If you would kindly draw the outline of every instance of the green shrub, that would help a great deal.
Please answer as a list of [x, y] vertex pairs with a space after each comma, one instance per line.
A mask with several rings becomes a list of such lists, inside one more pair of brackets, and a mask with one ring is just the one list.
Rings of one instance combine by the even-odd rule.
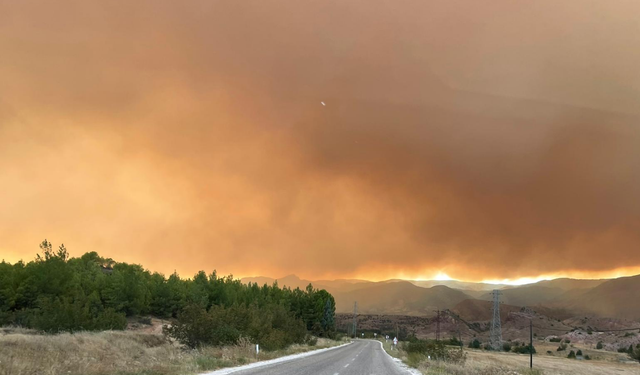
[[600, 341], [599, 341], [596, 346], [596, 349], [603, 349], [603, 343]]
[[576, 355], [574, 351], [572, 350], [571, 350], [568, 355], [567, 358], [574, 359], [576, 358]]
[[50, 333], [56, 333], [64, 331], [71, 332], [81, 330], [121, 330], [126, 328], [127, 322], [125, 315], [122, 313], [117, 313], [113, 308], [101, 309], [92, 309], [90, 305], [91, 299], [52, 298], [44, 297], [38, 301], [39, 308], [29, 315], [27, 326]]
[[462, 346], [463, 343], [457, 338], [456, 337], [452, 337], [448, 339], [443, 341], [445, 345], [454, 346]]
[[635, 349], [636, 350], [632, 350], [632, 352], [628, 354], [632, 359], [640, 361], [640, 344], [638, 344]]
[[553, 337], [548, 340], [551, 342], [561, 342], [562, 340], [561, 338], [557, 337]]
[[480, 341], [478, 339], [474, 339], [474, 340], [470, 342], [468, 346], [469, 348], [480, 349], [481, 345]]
[[503, 343], [503, 351], [508, 352], [510, 352], [512, 348], [511, 344], [507, 342]]
[[535, 346], [531, 347], [530, 345], [523, 345], [521, 346], [515, 346], [513, 347], [513, 351], [514, 353], [523, 354], [530, 354], [531, 350], [531, 348], [534, 355], [536, 352]]
[[199, 305], [189, 305], [179, 314], [176, 322], [170, 326], [165, 326], [164, 331], [166, 335], [193, 349], [202, 345], [211, 345], [215, 346], [235, 344], [241, 336], [247, 336], [254, 342], [258, 343], [265, 350], [270, 351], [284, 348], [294, 343], [304, 343], [307, 336], [304, 321], [296, 318], [282, 306], [274, 305], [262, 307], [240, 305], [227, 308], [213, 305], [208, 311]]
[[576, 353], [576, 356], [582, 356], [583, 354], [581, 350], [579, 348]]

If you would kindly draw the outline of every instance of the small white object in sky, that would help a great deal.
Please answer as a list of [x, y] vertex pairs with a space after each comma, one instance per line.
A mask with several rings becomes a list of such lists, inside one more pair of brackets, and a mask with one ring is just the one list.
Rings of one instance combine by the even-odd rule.
[[327, 105], [323, 102], [320, 103], [324, 106], [325, 106]]

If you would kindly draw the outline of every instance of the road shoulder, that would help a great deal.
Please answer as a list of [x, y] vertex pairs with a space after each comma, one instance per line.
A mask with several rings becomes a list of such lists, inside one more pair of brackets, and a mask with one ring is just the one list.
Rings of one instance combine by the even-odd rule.
[[405, 364], [401, 359], [392, 356], [386, 351], [382, 342], [378, 340], [376, 340], [380, 345], [382, 350], [389, 359], [401, 369], [406, 372], [413, 375], [422, 375], [422, 372]]

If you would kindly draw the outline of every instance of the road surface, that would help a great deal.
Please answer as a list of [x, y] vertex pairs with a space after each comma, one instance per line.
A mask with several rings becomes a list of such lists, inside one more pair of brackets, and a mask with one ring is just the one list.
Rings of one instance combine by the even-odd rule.
[[356, 340], [353, 344], [332, 350], [285, 362], [234, 372], [233, 375], [350, 375], [410, 375], [408, 371], [401, 369], [384, 351], [378, 341], [368, 340]]

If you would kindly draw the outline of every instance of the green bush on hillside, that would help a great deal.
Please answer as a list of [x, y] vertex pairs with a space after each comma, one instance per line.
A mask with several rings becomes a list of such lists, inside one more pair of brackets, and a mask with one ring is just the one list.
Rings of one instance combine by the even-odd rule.
[[520, 354], [530, 354], [530, 352], [533, 352], [533, 354], [536, 354], [536, 351], [535, 346], [531, 346], [523, 343], [522, 345], [517, 346], [517, 345], [513, 347], [512, 351], [515, 353]]
[[469, 343], [468, 347], [471, 348], [476, 349], [480, 349], [481, 345], [481, 342], [477, 339], [475, 339]]

